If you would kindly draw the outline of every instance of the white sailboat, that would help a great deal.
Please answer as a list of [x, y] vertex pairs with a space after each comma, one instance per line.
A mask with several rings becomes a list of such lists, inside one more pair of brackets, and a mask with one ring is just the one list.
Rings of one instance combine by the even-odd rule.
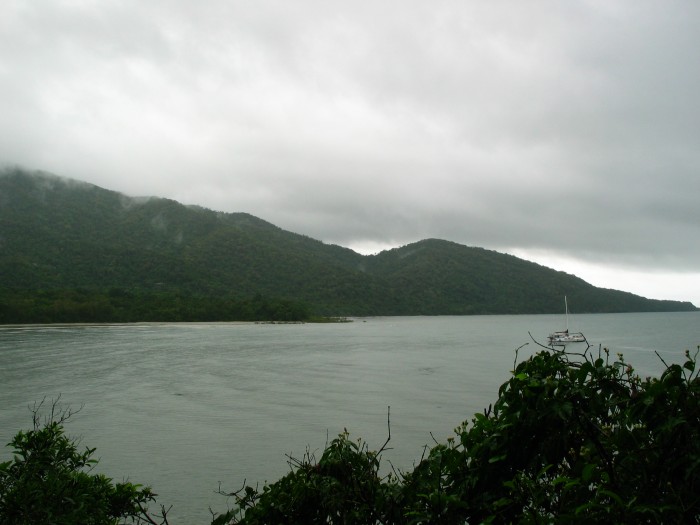
[[569, 332], [568, 313], [568, 303], [565, 295], [565, 297], [566, 329], [562, 331], [558, 331], [551, 333], [548, 337], [548, 341], [550, 346], [559, 345], [564, 345], [573, 342], [585, 342], [586, 340], [585, 336], [580, 332]]

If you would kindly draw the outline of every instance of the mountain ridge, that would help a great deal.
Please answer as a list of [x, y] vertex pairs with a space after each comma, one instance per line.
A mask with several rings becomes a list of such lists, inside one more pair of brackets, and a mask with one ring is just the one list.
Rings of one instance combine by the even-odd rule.
[[115, 289], [179, 293], [200, 296], [248, 298], [259, 294], [304, 302], [318, 315], [437, 315], [541, 313], [560, 313], [564, 294], [576, 312], [679, 311], [697, 310], [690, 302], [653, 300], [622, 291], [594, 287], [581, 279], [507, 254], [439, 239], [426, 239], [372, 255], [363, 255], [346, 248], [287, 231], [260, 218], [243, 212], [227, 213], [158, 197], [132, 197], [87, 183], [42, 172], [33, 172], [18, 168], [0, 170], [0, 275], [4, 275], [0, 290], [26, 291], [72, 289], [105, 290]]

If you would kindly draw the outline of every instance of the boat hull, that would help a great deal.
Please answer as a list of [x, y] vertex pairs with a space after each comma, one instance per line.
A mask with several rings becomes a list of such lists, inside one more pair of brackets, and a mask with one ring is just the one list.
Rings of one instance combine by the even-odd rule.
[[570, 333], [568, 331], [564, 332], [556, 332], [548, 336], [548, 340], [550, 345], [558, 345], [576, 342], [585, 342], [586, 340], [585, 336], [579, 332], [578, 333], [574, 332]]

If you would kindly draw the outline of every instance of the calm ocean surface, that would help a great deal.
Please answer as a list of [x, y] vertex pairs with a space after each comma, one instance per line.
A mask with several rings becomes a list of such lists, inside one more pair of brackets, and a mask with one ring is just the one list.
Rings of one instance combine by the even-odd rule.
[[[301, 457], [307, 449], [320, 453], [326, 441], [347, 428], [352, 436], [364, 438], [372, 449], [380, 448], [387, 436], [387, 406], [391, 406], [391, 449], [383, 458], [399, 468], [409, 469], [434, 438], [443, 443], [456, 426], [495, 400], [499, 385], [508, 379], [518, 346], [521, 360], [537, 350], [528, 333], [543, 342], [550, 331], [563, 328], [563, 316], [405, 317], [357, 319], [352, 323], [283, 325], [249, 324], [178, 324], [0, 327], [0, 442], [7, 443], [18, 430], [31, 427], [30, 404], [60, 395], [63, 406], [84, 407], [66, 426], [70, 435], [82, 436], [84, 445], [97, 448], [98, 470], [117, 480], [126, 479], [153, 486], [161, 503], [174, 506], [169, 515], [171, 524], [210, 523], [210, 508], [218, 513], [227, 510], [227, 498], [214, 493], [218, 487], [235, 491], [246, 479], [249, 484], [275, 480], [288, 471], [285, 454]], [[582, 330], [596, 349], [600, 345], [624, 354], [642, 376], [657, 375], [663, 369], [655, 350], [668, 362], [682, 362], [684, 350], [700, 346], [700, 313], [645, 314], [575, 315], [571, 320], [572, 331]], [[9, 448], [0, 450], [0, 460], [9, 458]]]

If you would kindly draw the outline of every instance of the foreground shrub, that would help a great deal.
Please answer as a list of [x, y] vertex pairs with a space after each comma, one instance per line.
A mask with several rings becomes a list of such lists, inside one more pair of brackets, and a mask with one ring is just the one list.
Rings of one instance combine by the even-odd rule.
[[700, 519], [700, 386], [695, 369], [695, 358], [688, 358], [683, 366], [669, 365], [659, 379], [640, 379], [622, 357], [610, 364], [608, 354], [594, 358], [587, 354], [578, 359], [563, 352], [545, 351], [520, 364], [509, 381], [500, 387], [497, 403], [458, 429], [456, 443], [434, 447], [427, 460], [405, 478], [406, 502], [425, 522], [512, 523], [693, 523]]
[[[66, 525], [87, 524], [104, 525], [130, 522], [156, 524], [154, 517], [148, 514], [146, 505], [156, 498], [151, 490], [128, 482], [116, 483], [104, 475], [90, 473], [98, 461], [92, 458], [95, 449], [86, 448], [83, 452], [79, 452], [77, 442], [65, 435], [63, 424], [71, 416], [70, 412], [57, 412], [55, 402], [46, 421], [42, 425], [38, 413], [40, 406], [34, 408], [34, 428], [28, 432], [20, 431], [8, 445], [14, 450], [14, 459], [0, 464], [0, 521], [3, 525], [26, 524], [49, 524]], [[161, 523], [167, 523], [164, 509]]]
[[608, 351], [578, 355], [547, 349], [518, 364], [511, 379], [501, 386], [496, 403], [456, 429], [456, 437], [433, 447], [413, 471], [381, 478], [379, 474], [380, 453], [372, 453], [343, 433], [327, 447], [318, 463], [310, 456], [292, 463], [292, 472], [261, 490], [249, 486], [233, 494], [238, 508], [215, 518], [215, 525], [293, 523], [322, 524], [503, 523], [700, 523], [700, 386], [695, 357], [686, 352], [685, 364], [667, 366], [660, 378], [641, 379], [621, 356], [611, 362]]
[[394, 520], [391, 514], [396, 507], [392, 502], [392, 492], [397, 486], [379, 476], [379, 454], [368, 450], [363, 441], [352, 441], [346, 431], [327, 446], [318, 462], [308, 453], [302, 460], [290, 459], [292, 471], [273, 484], [266, 485], [261, 493], [251, 487], [246, 487], [234, 495], [238, 504], [238, 508], [214, 519], [213, 525], [221, 525], [231, 523], [264, 524], [270, 523], [343, 524], [383, 523]]

